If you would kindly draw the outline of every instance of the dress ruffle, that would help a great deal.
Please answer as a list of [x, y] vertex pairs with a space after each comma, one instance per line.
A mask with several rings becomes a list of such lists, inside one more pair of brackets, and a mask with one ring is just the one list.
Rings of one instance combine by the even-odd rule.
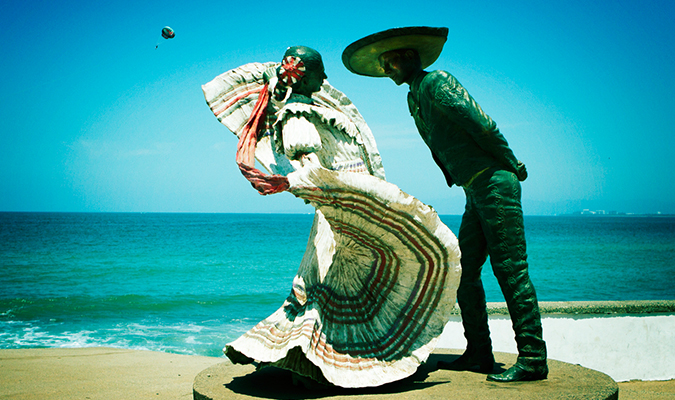
[[[316, 206], [317, 214], [308, 249], [293, 284], [293, 289], [282, 307], [226, 348], [226, 353], [234, 359], [241, 355], [308, 376], [320, 382], [327, 382], [344, 387], [360, 387], [377, 386], [410, 376], [427, 359], [450, 316], [460, 276], [460, 255], [456, 237], [441, 221], [433, 209], [400, 190], [397, 186], [369, 175], [332, 171], [319, 167], [305, 167], [288, 176], [291, 183], [290, 192]], [[321, 253], [326, 247], [335, 251]]]
[[343, 132], [348, 136], [354, 139], [358, 144], [363, 145], [363, 140], [359, 131], [354, 123], [344, 114], [335, 110], [324, 107], [301, 103], [289, 103], [279, 110], [276, 116], [276, 121], [274, 124], [274, 134], [275, 148], [278, 153], [284, 153], [284, 149], [280, 127], [290, 118], [300, 116], [309, 119], [313, 119], [321, 123], [332, 127]]

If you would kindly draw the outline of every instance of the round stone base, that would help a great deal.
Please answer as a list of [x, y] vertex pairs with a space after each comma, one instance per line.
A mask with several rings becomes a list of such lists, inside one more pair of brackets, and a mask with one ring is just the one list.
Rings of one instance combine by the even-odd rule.
[[[486, 374], [464, 371], [436, 370], [436, 364], [439, 360], [452, 361], [461, 354], [461, 350], [437, 349], [412, 377], [375, 388], [346, 389], [337, 387], [308, 389], [301, 385], [294, 385], [291, 372], [275, 368], [264, 368], [258, 371], [251, 365], [234, 365], [228, 362], [215, 365], [199, 373], [193, 382], [194, 400], [219, 400], [263, 398], [268, 399], [300, 399], [323, 398], [354, 400], [362, 398], [390, 400], [417, 399], [444, 399], [451, 398], [455, 400], [508, 399], [530, 400], [555, 399], [617, 400], [618, 396], [618, 384], [606, 374], [579, 366], [553, 360], [548, 360], [549, 374], [546, 380], [531, 382], [497, 383], [486, 380]], [[495, 373], [503, 372], [516, 361], [516, 354], [495, 353], [496, 364]]]

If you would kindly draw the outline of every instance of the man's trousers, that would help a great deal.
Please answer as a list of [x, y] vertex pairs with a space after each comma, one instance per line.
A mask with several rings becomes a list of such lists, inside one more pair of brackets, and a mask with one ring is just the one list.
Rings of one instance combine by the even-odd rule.
[[546, 366], [546, 347], [543, 338], [540, 314], [535, 289], [529, 277], [521, 200], [521, 187], [514, 173], [493, 168], [477, 176], [466, 190], [466, 206], [458, 236], [461, 253], [462, 274], [457, 296], [468, 346], [466, 351], [484, 351], [491, 348], [485, 294], [481, 278], [482, 267], [489, 256], [492, 268], [505, 298], [515, 333], [518, 351], [518, 363], [530, 371]]

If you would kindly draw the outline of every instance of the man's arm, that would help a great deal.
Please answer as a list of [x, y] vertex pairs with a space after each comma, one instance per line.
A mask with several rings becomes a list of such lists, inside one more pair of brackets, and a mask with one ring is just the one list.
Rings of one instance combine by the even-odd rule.
[[433, 151], [432, 150], [432, 155], [433, 159], [436, 163], [443, 173], [447, 183], [448, 187], [453, 187], [451, 186], [455, 183], [443, 164]]

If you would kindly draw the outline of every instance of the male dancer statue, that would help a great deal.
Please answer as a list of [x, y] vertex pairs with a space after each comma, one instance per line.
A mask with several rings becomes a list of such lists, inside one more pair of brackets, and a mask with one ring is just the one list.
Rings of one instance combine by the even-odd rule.
[[520, 184], [528, 176], [524, 164], [518, 161], [494, 122], [480, 107], [451, 73], [439, 70], [429, 72], [423, 71], [437, 59], [447, 38], [448, 28], [411, 27], [392, 29], [374, 34], [353, 43], [343, 53], [343, 62], [350, 71], [360, 75], [391, 78], [397, 85], [409, 84], [408, 105], [420, 134], [430, 149], [434, 160], [443, 172], [449, 186], [456, 185], [463, 187], [466, 195], [466, 206], [458, 236], [461, 253], [462, 274], [457, 296], [468, 346], [463, 355], [451, 363], [439, 361], [438, 368], [458, 370], [477, 370], [484, 373], [492, 373], [494, 365], [488, 322], [485, 293], [481, 279], [481, 269], [488, 256], [509, 310], [519, 352], [517, 362], [502, 374], [488, 374], [487, 380], [501, 382], [539, 380], [547, 378], [546, 348], [542, 333], [541, 320], [535, 290], [528, 273]]

